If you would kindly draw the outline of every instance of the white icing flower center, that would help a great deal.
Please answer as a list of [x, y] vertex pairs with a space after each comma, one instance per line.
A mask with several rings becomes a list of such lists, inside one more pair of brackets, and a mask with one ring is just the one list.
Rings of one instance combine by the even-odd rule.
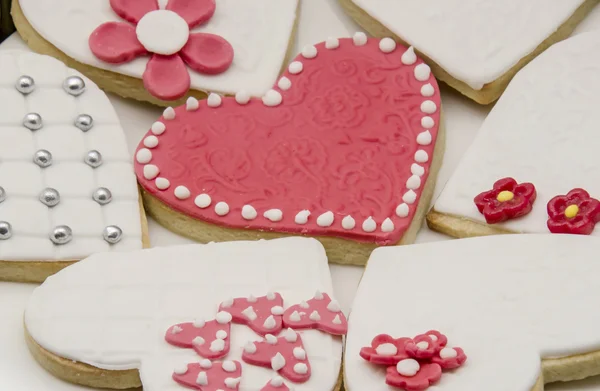
[[405, 359], [398, 362], [396, 367], [397, 371], [400, 375], [410, 377], [415, 376], [418, 372], [420, 368], [419, 364], [416, 360], [412, 359]]
[[171, 55], [180, 51], [187, 42], [189, 38], [189, 27], [185, 20], [175, 12], [167, 10], [155, 10], [144, 15], [137, 25], [136, 30], [137, 38], [144, 48], [150, 52], [165, 55]]
[[396, 354], [397, 354], [398, 350], [394, 344], [389, 343], [385, 343], [378, 346], [377, 346], [376, 350], [377, 354], [384, 356], [392, 356]]

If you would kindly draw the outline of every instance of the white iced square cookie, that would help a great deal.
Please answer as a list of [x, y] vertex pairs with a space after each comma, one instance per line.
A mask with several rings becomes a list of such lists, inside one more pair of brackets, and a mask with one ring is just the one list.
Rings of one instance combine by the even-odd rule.
[[299, 0], [262, 0], [256, 1], [234, 0], [138, 0], [134, 1], [114, 0], [51, 0], [40, 2], [36, 0], [13, 1], [13, 15], [18, 31], [33, 50], [56, 57], [84, 73], [104, 89], [122, 96], [164, 105], [184, 102], [187, 94], [205, 98], [207, 91], [230, 95], [242, 90], [254, 96], [261, 96], [271, 88], [285, 62], [287, 50], [292, 41]]
[[141, 207], [131, 160], [124, 135], [117, 116], [106, 95], [91, 81], [53, 58], [19, 51], [0, 53], [0, 280], [39, 281], [72, 262], [86, 257], [95, 252], [132, 250], [143, 248], [145, 220]]
[[[345, 386], [347, 391], [387, 391], [391, 389], [386, 383], [386, 370], [388, 379], [401, 379], [410, 384], [423, 380], [435, 379], [433, 389], [443, 391], [519, 391], [542, 390], [545, 383], [575, 380], [599, 374], [600, 321], [595, 310], [588, 305], [600, 296], [600, 287], [594, 277], [600, 272], [600, 265], [596, 260], [600, 245], [600, 239], [568, 235], [504, 235], [392, 248], [381, 248], [373, 252], [358, 290], [350, 318], [345, 354]], [[421, 367], [405, 360], [406, 355], [415, 355], [412, 344], [405, 342], [396, 352], [392, 343], [385, 344], [372, 343], [374, 337], [385, 333], [396, 339], [424, 334], [416, 344], [420, 357]], [[442, 373], [431, 370], [439, 363], [443, 367], [462, 355], [458, 347], [469, 357], [460, 368]], [[434, 346], [428, 373], [421, 373], [427, 366], [423, 363], [427, 348], [427, 341]], [[447, 340], [438, 333], [427, 331], [434, 329], [445, 335]]]
[[[448, 182], [428, 216], [428, 223], [431, 228], [456, 237], [474, 236], [507, 232], [540, 233], [556, 232], [600, 235], [600, 230], [593, 225], [600, 220], [600, 206], [596, 200], [600, 197], [600, 157], [598, 153], [598, 130], [600, 98], [595, 93], [600, 87], [600, 80], [595, 76], [600, 70], [600, 34], [592, 32], [573, 37], [552, 47], [517, 74], [484, 123], [479, 133]], [[523, 208], [517, 205], [525, 199], [509, 184], [496, 183], [507, 178], [513, 178], [517, 184], [530, 183], [538, 197], [529, 198], [530, 207]], [[500, 191], [515, 191], [513, 199], [499, 202]], [[522, 214], [512, 215], [512, 207], [522, 208]], [[478, 206], [475, 197], [480, 197], [481, 201]]]
[[[284, 391], [284, 386], [297, 391], [337, 391], [342, 357], [342, 338], [315, 330], [282, 330], [278, 337], [266, 334], [265, 340], [251, 328], [241, 324], [229, 324], [242, 297], [250, 306], [241, 313], [254, 320], [263, 316], [264, 303], [273, 303], [269, 317], [257, 325], [275, 329], [284, 308], [297, 303], [309, 306], [305, 301], [318, 291], [321, 298], [332, 289], [325, 251], [317, 240], [302, 238], [288, 238], [278, 240], [167, 247], [124, 253], [97, 254], [56, 274], [35, 290], [26, 309], [25, 321], [30, 347], [37, 360], [54, 375], [75, 383], [104, 388], [127, 388], [143, 386], [146, 391], [185, 390], [181, 376], [191, 376], [194, 367], [198, 371], [188, 380], [201, 391], [213, 391], [220, 389], [250, 391]], [[262, 349], [284, 347], [288, 343], [303, 344], [303, 349], [294, 349], [293, 356], [282, 353], [289, 364], [294, 359], [309, 363], [309, 367], [295, 364], [291, 372], [305, 376], [300, 383], [277, 377], [276, 369], [282, 370], [282, 376], [290, 376], [279, 366], [281, 359], [276, 353], [269, 368], [251, 365], [246, 356], [259, 355]], [[215, 385], [220, 365], [226, 373], [228, 387]], [[186, 348], [181, 345], [186, 333], [198, 333]], [[329, 315], [319, 312], [321, 319]]]
[[594, 0], [569, 0], [554, 2], [550, 8], [546, 0], [511, 0], [482, 2], [478, 0], [437, 0], [425, 2], [417, 0], [339, 0], [351, 16], [369, 32], [378, 37], [393, 36], [399, 41], [413, 46], [429, 64], [437, 78], [479, 103], [488, 104], [498, 99], [516, 72], [552, 44], [567, 37], [577, 25], [598, 2]]

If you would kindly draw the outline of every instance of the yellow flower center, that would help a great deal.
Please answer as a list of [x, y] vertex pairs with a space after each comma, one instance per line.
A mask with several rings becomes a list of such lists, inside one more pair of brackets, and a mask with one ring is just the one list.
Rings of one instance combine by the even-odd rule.
[[498, 194], [497, 199], [500, 202], [504, 202], [511, 201], [514, 197], [514, 193], [513, 193], [510, 191], [502, 191]]
[[579, 211], [579, 207], [576, 205], [571, 205], [566, 208], [564, 213], [567, 218], [573, 218], [577, 215]]

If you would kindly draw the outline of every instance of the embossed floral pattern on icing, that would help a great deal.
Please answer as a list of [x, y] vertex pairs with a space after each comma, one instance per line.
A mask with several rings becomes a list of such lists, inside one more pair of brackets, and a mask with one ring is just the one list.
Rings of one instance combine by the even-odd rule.
[[596, 224], [600, 221], [600, 201], [592, 197], [583, 189], [574, 189], [565, 195], [560, 195], [553, 198], [548, 203], [547, 208], [549, 217], [547, 222], [548, 228], [552, 233], [559, 233], [588, 235], [592, 233]]
[[[270, 99], [223, 98], [218, 107], [201, 101], [197, 110], [191, 111], [182, 106], [160, 120], [166, 127], [150, 162], [137, 162], [138, 180], [145, 190], [174, 209], [194, 218], [229, 227], [345, 237], [353, 240], [389, 244], [398, 242], [410, 225], [429, 175], [440, 121], [440, 95], [433, 75], [422, 81], [416, 79], [414, 68], [423, 63], [420, 59], [408, 65], [400, 60], [407, 49], [400, 46], [386, 54], [380, 49], [378, 40], [372, 38], [362, 45], [356, 45], [352, 39], [345, 38], [315, 45], [316, 56], [298, 56], [274, 88], [282, 100], [272, 107]], [[142, 175], [144, 164], [152, 164], [175, 186], [182, 185], [191, 190], [191, 198], [184, 200], [174, 197], [172, 187], [161, 189]], [[213, 202], [226, 202], [229, 207], [228, 214], [218, 214], [211, 208], [200, 208], [193, 201], [199, 194], [208, 194]], [[192, 142], [198, 139], [203, 143], [197, 148], [186, 148], [182, 128]], [[249, 204], [257, 214], [253, 219], [247, 219], [243, 209]], [[421, 111], [422, 102], [431, 102], [432, 114]], [[424, 85], [431, 86], [432, 94], [422, 95]]]
[[190, 33], [189, 29], [206, 22], [213, 16], [216, 6], [215, 0], [169, 0], [165, 10], [160, 10], [157, 0], [110, 0], [110, 5], [116, 14], [128, 22], [106, 22], [96, 28], [89, 37], [89, 46], [93, 54], [102, 61], [117, 64], [128, 62], [139, 56], [152, 54], [143, 76], [144, 86], [155, 97], [165, 100], [173, 100], [181, 97], [190, 89], [190, 78], [187, 67], [204, 74], [218, 74], [227, 70], [233, 61], [233, 47], [222, 37], [214, 34], [202, 33]]

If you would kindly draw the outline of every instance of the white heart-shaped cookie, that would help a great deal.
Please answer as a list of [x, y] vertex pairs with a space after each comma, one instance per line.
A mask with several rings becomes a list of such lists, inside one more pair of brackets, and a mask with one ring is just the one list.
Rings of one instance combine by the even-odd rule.
[[142, 213], [133, 169], [124, 134], [112, 105], [104, 93], [91, 81], [53, 58], [19, 51], [0, 53], [0, 178], [0, 279], [9, 280], [40, 281], [75, 260], [82, 259], [95, 252], [141, 249], [143, 243], [145, 219]]
[[35, 0], [18, 0], [13, 3], [13, 13], [18, 32], [34, 50], [57, 57], [90, 77], [103, 88], [123, 96], [165, 105], [171, 100], [185, 101], [186, 84], [193, 96], [204, 97], [207, 90], [230, 95], [242, 90], [254, 96], [262, 96], [274, 83], [284, 63], [294, 30], [298, 0], [261, 0], [248, 2], [243, 0], [169, 0], [137, 0], [133, 2], [118, 0], [92, 0], [83, 2], [75, 0], [49, 0], [41, 3]]
[[[348, 391], [387, 391], [386, 376], [409, 383], [429, 386], [428, 380], [433, 380], [436, 389], [447, 391], [520, 391], [543, 390], [543, 383], [575, 380], [599, 374], [600, 319], [591, 304], [600, 297], [600, 286], [595, 278], [600, 272], [600, 265], [595, 258], [600, 248], [600, 239], [569, 235], [504, 235], [379, 249], [373, 251], [353, 304], [345, 352], [345, 386]], [[423, 352], [415, 353], [406, 342], [396, 349], [392, 338], [413, 338], [422, 340], [415, 345]], [[379, 341], [388, 340], [387, 344], [379, 344], [376, 354], [366, 355], [376, 336]], [[421, 370], [428, 368], [428, 373], [420, 372], [417, 364], [405, 358], [417, 354]], [[451, 372], [445, 370], [458, 364], [450, 362], [461, 357], [462, 366]], [[440, 344], [425, 358], [428, 348], [432, 344]], [[441, 378], [438, 363], [444, 369]]]
[[413, 46], [428, 62], [437, 78], [479, 103], [485, 104], [493, 102], [500, 96], [515, 73], [528, 62], [552, 44], [567, 37], [577, 25], [598, 2], [591, 0], [567, 0], [554, 3], [549, 8], [546, 0], [510, 0], [482, 2], [478, 0], [437, 0], [425, 2], [416, 0], [339, 0], [350, 15], [369, 32], [378, 37], [394, 36], [400, 41]]
[[[331, 292], [332, 285], [324, 248], [314, 239], [288, 238], [269, 241], [218, 243], [157, 248], [133, 252], [97, 254], [56, 274], [34, 291], [26, 309], [25, 320], [31, 350], [43, 366], [56, 375], [73, 382], [100, 387], [127, 388], [143, 386], [146, 391], [186, 389], [175, 382], [213, 387], [205, 390], [230, 389], [261, 390], [285, 363], [294, 359], [313, 363], [310, 376], [301, 383], [284, 382], [296, 391], [331, 391], [339, 389], [338, 379], [341, 367], [342, 338], [316, 330], [282, 331], [279, 339], [272, 335], [265, 335], [266, 344], [303, 344], [305, 351], [284, 352], [270, 370], [252, 365], [242, 355], [259, 354], [263, 338], [246, 325], [232, 324], [229, 333], [221, 329], [191, 341], [197, 345], [211, 344], [210, 350], [216, 352], [225, 346], [217, 340], [224, 340], [232, 346], [222, 359], [223, 370], [233, 373], [227, 387], [215, 387], [210, 365], [189, 346], [183, 347], [178, 335], [221, 325], [229, 326], [239, 297], [247, 297], [254, 309], [245, 309], [244, 314], [259, 314], [264, 303], [270, 300], [276, 305], [282, 297], [284, 308], [313, 296], [315, 291]], [[300, 362], [294, 365], [294, 373], [306, 374], [307, 366]], [[81, 372], [83, 363], [99, 369]], [[194, 369], [200, 372], [189, 379], [181, 379]], [[239, 375], [241, 365], [241, 383], [235, 380]], [[281, 315], [279, 311], [272, 309], [272, 313]], [[275, 381], [282, 388], [283, 382]]]

